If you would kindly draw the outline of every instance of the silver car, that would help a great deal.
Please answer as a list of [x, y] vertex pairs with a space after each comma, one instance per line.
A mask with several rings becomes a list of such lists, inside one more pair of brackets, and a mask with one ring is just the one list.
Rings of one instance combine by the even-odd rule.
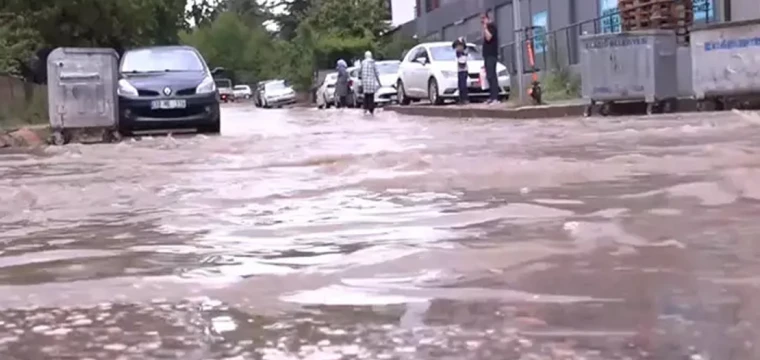
[[294, 104], [296, 101], [296, 94], [293, 88], [283, 80], [273, 80], [275, 81], [270, 81], [264, 84], [261, 95], [260, 94], [263, 108], [281, 107], [287, 105]]

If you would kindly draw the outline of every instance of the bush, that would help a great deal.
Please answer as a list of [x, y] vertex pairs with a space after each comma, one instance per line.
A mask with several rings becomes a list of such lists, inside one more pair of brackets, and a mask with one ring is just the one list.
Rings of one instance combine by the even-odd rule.
[[548, 71], [542, 80], [543, 98], [548, 101], [553, 100], [565, 100], [579, 98], [581, 94], [581, 81], [580, 76], [572, 72], [569, 67], [563, 67], [552, 71]]

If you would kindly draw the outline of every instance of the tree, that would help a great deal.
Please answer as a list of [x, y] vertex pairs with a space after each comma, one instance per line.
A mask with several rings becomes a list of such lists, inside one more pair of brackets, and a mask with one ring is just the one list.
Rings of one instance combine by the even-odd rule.
[[279, 35], [282, 39], [291, 40], [297, 36], [298, 25], [307, 18], [309, 12], [312, 8], [312, 0], [281, 0], [273, 5], [276, 7], [280, 7], [281, 11], [274, 19], [277, 23], [279, 27]]
[[281, 61], [278, 57], [278, 50], [274, 44], [269, 33], [260, 25], [248, 25], [239, 14], [229, 11], [220, 13], [213, 22], [207, 26], [197, 27], [180, 35], [181, 42], [195, 47], [202, 53], [207, 62], [213, 66], [220, 66], [228, 69], [232, 79], [241, 82], [249, 82], [280, 74], [276, 70]]
[[28, 19], [21, 15], [13, 15], [9, 14], [4, 16], [0, 16], [2, 23], [0, 26], [0, 74], [20, 75], [23, 66], [32, 62], [36, 50], [39, 46], [41, 42], [39, 34], [31, 25]]
[[[120, 51], [130, 47], [145, 45], [177, 43], [178, 31], [186, 26], [185, 17], [186, 0], [69, 0], [65, 1], [49, 0], [4, 0], [3, 9], [6, 19], [10, 13], [16, 18], [14, 23], [2, 23], [11, 36], [3, 36], [5, 49], [26, 49], [31, 46], [36, 56], [30, 56], [29, 51], [18, 51], [10, 55], [18, 66], [18, 71], [30, 79], [45, 81], [45, 63], [48, 53], [58, 47], [105, 47], [114, 48]], [[30, 34], [31, 38], [13, 34]]]
[[320, 0], [319, 5], [312, 9], [312, 13], [309, 19], [313, 27], [319, 30], [319, 32], [337, 36], [359, 38], [367, 38], [373, 41], [383, 34], [388, 31], [388, 10], [386, 0], [356, 0], [352, 1], [338, 0]]

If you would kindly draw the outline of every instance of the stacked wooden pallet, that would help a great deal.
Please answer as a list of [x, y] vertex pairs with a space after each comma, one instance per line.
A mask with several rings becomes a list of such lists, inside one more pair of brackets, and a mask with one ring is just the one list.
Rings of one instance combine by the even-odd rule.
[[693, 0], [618, 0], [618, 6], [623, 31], [628, 31], [654, 29], [665, 29], [674, 30], [678, 37], [679, 43], [688, 44], [690, 30], [693, 24]]

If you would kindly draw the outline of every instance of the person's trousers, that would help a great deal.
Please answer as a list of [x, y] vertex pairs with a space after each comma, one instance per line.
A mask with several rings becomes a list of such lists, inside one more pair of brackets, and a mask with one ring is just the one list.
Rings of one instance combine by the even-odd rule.
[[336, 106], [338, 108], [343, 108], [347, 107], [347, 96], [339, 96], [338, 99]]
[[468, 87], [468, 71], [458, 71], [458, 84], [459, 96], [460, 102], [464, 103], [468, 102], [469, 98]]
[[375, 94], [373, 93], [365, 93], [363, 98], [364, 110], [368, 111], [369, 113], [373, 114], [375, 109]]
[[496, 66], [498, 61], [496, 56], [489, 56], [485, 58], [485, 65], [486, 75], [489, 86], [490, 96], [490, 100], [499, 100], [499, 87], [498, 78], [496, 70]]

